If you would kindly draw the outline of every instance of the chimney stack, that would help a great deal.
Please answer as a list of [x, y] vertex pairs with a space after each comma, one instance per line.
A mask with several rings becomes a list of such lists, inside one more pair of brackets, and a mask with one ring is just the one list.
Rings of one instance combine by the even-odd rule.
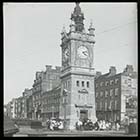
[[46, 65], [46, 71], [51, 70], [52, 66], [53, 65]]
[[56, 71], [59, 71], [57, 72], [61, 71], [61, 67], [59, 66], [55, 66]]
[[96, 71], [96, 78], [97, 78], [102, 75], [102, 73], [98, 71]]
[[39, 77], [41, 73], [42, 72], [36, 72], [36, 79], [39, 79]]
[[115, 66], [111, 66], [109, 70], [110, 75], [113, 76], [111, 75], [116, 75], [116, 67]]

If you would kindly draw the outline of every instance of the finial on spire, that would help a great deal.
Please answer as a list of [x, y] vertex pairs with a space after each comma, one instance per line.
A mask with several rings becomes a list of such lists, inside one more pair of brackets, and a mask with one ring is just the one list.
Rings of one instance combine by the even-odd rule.
[[63, 25], [62, 31], [61, 33], [62, 37], [66, 36], [64, 37], [68, 38], [65, 27], [65, 25]]
[[91, 18], [90, 23], [89, 29], [90, 27], [90, 29], [93, 28], [93, 20]]
[[63, 23], [62, 33], [66, 32], [65, 25]]
[[84, 21], [84, 15], [81, 11], [81, 9], [79, 5], [80, 2], [76, 2], [76, 8], [75, 6], [74, 11], [71, 16], [71, 21], [72, 19], [75, 23], [76, 31], [82, 32], [84, 28], [83, 19]]
[[75, 31], [75, 24], [73, 20], [71, 20], [70, 29], [71, 33], [73, 31]]
[[89, 29], [88, 29], [90, 34], [94, 35], [94, 30], [95, 30], [93, 26], [93, 22], [91, 18]]
[[79, 6], [80, 2], [76, 2], [76, 7]]

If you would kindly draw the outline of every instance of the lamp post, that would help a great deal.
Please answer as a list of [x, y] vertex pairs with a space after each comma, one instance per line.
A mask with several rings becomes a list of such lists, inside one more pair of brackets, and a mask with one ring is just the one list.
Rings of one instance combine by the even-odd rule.
[[63, 91], [63, 99], [64, 103], [63, 101], [64, 109], [64, 130], [66, 130], [66, 106], [67, 102], [66, 99], [68, 91], [65, 89]]
[[52, 104], [52, 120], [54, 117], [54, 106]]

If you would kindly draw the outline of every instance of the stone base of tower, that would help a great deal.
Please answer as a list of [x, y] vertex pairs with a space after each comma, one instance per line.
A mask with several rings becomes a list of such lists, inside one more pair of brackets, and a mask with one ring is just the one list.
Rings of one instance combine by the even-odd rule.
[[[67, 119], [66, 125], [65, 129], [68, 130], [76, 130], [76, 122], [80, 119], [77, 117], [75, 118]], [[97, 119], [95, 115], [94, 116], [87, 118], [90, 119], [94, 124], [97, 120]]]

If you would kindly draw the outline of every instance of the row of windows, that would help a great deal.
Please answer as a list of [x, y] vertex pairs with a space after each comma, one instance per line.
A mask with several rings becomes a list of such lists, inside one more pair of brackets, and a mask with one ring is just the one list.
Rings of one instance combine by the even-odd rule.
[[112, 80], [103, 82], [103, 81], [99, 83], [101, 84], [97, 83], [96, 85], [96, 89], [99, 85], [101, 87], [105, 85], [106, 86], [113, 85], [114, 84], [118, 84], [119, 80], [120, 79], [114, 79], [116, 80]]
[[48, 99], [50, 100], [46, 99], [42, 102], [44, 103], [42, 104], [51, 104], [55, 103], [53, 104], [59, 103], [59, 98], [55, 98], [57, 99]]
[[36, 92], [41, 90], [41, 86], [39, 85], [40, 86], [36, 86], [33, 88], [33, 92]]
[[64, 82], [63, 85], [64, 89], [69, 89], [71, 85], [71, 84], [70, 80], [68, 80]]
[[56, 107], [52, 106], [54, 107], [50, 106], [44, 106], [43, 108], [43, 112], [48, 111], [52, 112], [56, 112], [59, 111], [59, 106], [54, 106]]
[[107, 100], [106, 99], [104, 104], [102, 101], [98, 103], [96, 103], [96, 109], [98, 109], [102, 110], [104, 107], [105, 110], [110, 109], [108, 110], [114, 109], [118, 109], [119, 101], [115, 100], [116, 101], [110, 101], [109, 104]]
[[46, 94], [42, 96], [43, 100], [45, 98], [59, 98], [60, 97], [60, 93], [50, 93], [52, 94], [48, 93], [50, 94]]
[[[84, 87], [86, 86], [88, 89], [90, 85], [89, 86], [89, 81], [85, 82], [86, 81], [81, 81], [81, 86]], [[80, 81], [76, 81], [76, 86], [79, 87], [80, 85]]]
[[107, 91], [103, 92], [104, 91], [99, 92], [96, 92], [96, 97], [101, 97], [105, 95], [105, 97], [112, 96], [113, 96], [114, 93], [116, 97], [117, 95], [118, 97], [119, 92], [119, 88], [114, 88], [116, 89], [110, 89], [110, 91], [105, 90]]

